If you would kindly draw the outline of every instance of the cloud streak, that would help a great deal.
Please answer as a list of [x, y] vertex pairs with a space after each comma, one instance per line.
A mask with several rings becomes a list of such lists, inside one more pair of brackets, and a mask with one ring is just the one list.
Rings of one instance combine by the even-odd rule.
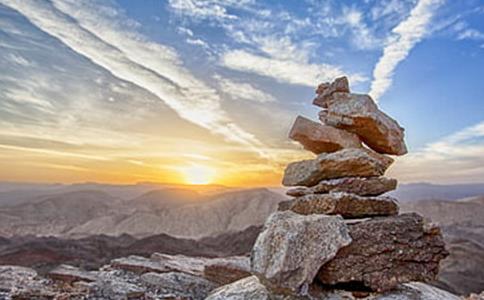
[[395, 70], [399, 63], [406, 58], [414, 46], [424, 38], [428, 31], [427, 27], [438, 7], [443, 4], [444, 0], [420, 0], [411, 11], [409, 16], [392, 30], [392, 34], [388, 40], [381, 56], [373, 71], [373, 79], [371, 86], [370, 94], [376, 101], [388, 90], [392, 83], [392, 78]]
[[480, 181], [484, 176], [484, 120], [474, 125], [458, 131], [437, 141], [428, 144], [422, 149], [409, 154], [399, 159], [391, 172], [395, 176], [404, 181], [427, 181], [432, 180], [438, 182], [455, 182], [458, 178], [459, 182]]
[[[152, 93], [162, 100], [181, 117], [190, 122], [207, 129], [213, 133], [221, 135], [228, 140], [245, 145], [256, 151], [264, 146], [255, 137], [241, 128], [231, 120], [220, 106], [221, 99], [217, 92], [195, 77], [187, 70], [183, 66], [175, 51], [168, 47], [155, 43], [148, 42], [141, 36], [122, 23], [109, 23], [109, 13], [116, 16], [120, 13], [106, 7], [97, 10], [92, 7], [74, 2], [61, 2], [55, 1], [53, 6], [46, 2], [2, 0], [0, 2], [18, 11], [41, 30], [58, 39], [70, 48], [108, 71], [116, 77], [135, 84]], [[99, 16], [103, 11], [105, 15]]]
[[[341, 68], [333, 65], [325, 64], [314, 64], [274, 58], [270, 58], [253, 54], [243, 50], [233, 50], [224, 54], [221, 60], [221, 64], [226, 67], [235, 70], [254, 73], [263, 76], [270, 77], [281, 83], [288, 83], [312, 87], [316, 86], [319, 82], [326, 81], [330, 81], [339, 76], [347, 74]], [[348, 76], [353, 83], [361, 82], [365, 80], [364, 76], [357, 74], [349, 74]]]

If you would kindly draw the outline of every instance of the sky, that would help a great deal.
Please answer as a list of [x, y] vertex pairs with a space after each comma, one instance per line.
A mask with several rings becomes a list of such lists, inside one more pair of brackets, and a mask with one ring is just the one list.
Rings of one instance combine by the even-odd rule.
[[278, 1], [234, 0], [144, 0], [91, 1], [61, 0], [0, 0], [0, 180], [38, 182], [86, 182], [134, 183], [148, 181], [172, 183], [214, 183], [235, 186], [280, 186], [283, 169], [288, 162], [314, 157], [286, 136], [297, 114], [317, 120], [318, 107], [311, 105], [316, 85], [344, 75], [349, 77], [351, 91], [370, 94], [382, 110], [397, 120], [405, 129], [409, 154], [398, 158], [387, 174], [404, 182], [460, 183], [484, 182], [484, 0], [400, 0], [325, 1], [305, 0]]

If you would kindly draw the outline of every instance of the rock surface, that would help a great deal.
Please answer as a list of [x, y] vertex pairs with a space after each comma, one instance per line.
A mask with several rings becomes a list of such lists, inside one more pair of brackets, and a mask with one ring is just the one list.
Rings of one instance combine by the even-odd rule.
[[314, 99], [313, 104], [324, 107], [323, 106], [330, 97], [336, 92], [349, 93], [350, 91], [349, 87], [349, 83], [347, 77], [340, 77], [335, 79], [332, 83], [327, 82], [319, 85], [316, 91], [317, 97]]
[[[206, 300], [296, 300], [355, 300], [359, 299], [372, 300], [460, 300], [461, 298], [445, 291], [423, 283], [415, 282], [400, 285], [394, 290], [383, 293], [362, 293], [340, 290], [324, 290], [313, 285], [309, 288], [309, 295], [305, 296], [298, 296], [277, 294], [267, 289], [259, 280], [256, 276], [252, 276], [227, 285], [223, 286], [212, 292]], [[469, 298], [465, 300], [479, 300], [482, 298]]]
[[262, 278], [264, 282], [273, 288], [290, 291], [289, 292], [298, 293], [313, 281], [320, 267], [334, 257], [339, 249], [347, 245], [351, 242], [347, 229], [341, 217], [337, 216], [315, 215], [305, 216], [289, 211], [273, 213], [266, 222], [253, 248], [251, 256], [251, 268], [253, 273]]
[[250, 270], [250, 257], [227, 258], [229, 259], [224, 258], [214, 259], [210, 262], [206, 264], [203, 273], [204, 277], [208, 279], [221, 285], [227, 284], [249, 276], [251, 275]]
[[388, 216], [398, 214], [398, 205], [396, 199], [388, 196], [368, 197], [364, 197], [353, 194], [338, 192], [334, 193], [324, 194], [311, 194], [293, 199], [289, 205], [288, 203], [288, 209], [302, 215], [317, 214], [340, 215], [344, 218], [361, 218], [375, 216]]
[[356, 148], [361, 147], [361, 142], [357, 135], [349, 132], [338, 129], [334, 127], [320, 124], [298, 115], [289, 134], [289, 138], [300, 143], [306, 149], [316, 154], [332, 152], [340, 150], [344, 148]]
[[91, 282], [96, 280], [96, 273], [92, 272], [84, 271], [76, 267], [68, 265], [60, 265], [49, 272], [49, 277], [53, 279], [66, 282], [70, 284], [74, 282], [79, 281]]
[[262, 284], [256, 276], [251, 276], [235, 282], [228, 285], [223, 286], [213, 291], [205, 300], [267, 300], [271, 299], [270, 294], [266, 287]]
[[315, 185], [325, 179], [331, 179], [344, 177], [373, 176], [379, 176], [383, 175], [387, 168], [393, 163], [393, 159], [387, 156], [379, 154], [368, 149], [360, 148], [351, 148], [337, 151], [338, 152], [320, 154], [317, 158], [310, 160], [306, 160], [290, 163], [285, 169], [283, 181], [283, 185], [288, 186], [306, 186], [310, 187]]
[[348, 222], [349, 231], [353, 241], [350, 245], [340, 250], [334, 259], [322, 266], [318, 274], [318, 279], [324, 284], [351, 283], [359, 282], [376, 291], [387, 291], [396, 287], [399, 283], [413, 281], [433, 281], [438, 272], [439, 262], [448, 255], [442, 237], [438, 228], [425, 226], [423, 218], [415, 213], [409, 213], [396, 216], [376, 218], [360, 221]]
[[354, 94], [335, 92], [323, 102], [314, 102], [326, 109], [319, 113], [320, 120], [325, 124], [349, 131], [356, 134], [371, 148], [380, 153], [399, 155], [407, 154], [407, 149], [404, 140], [404, 129], [393, 119], [378, 109], [374, 101], [367, 95]]
[[141, 280], [145, 283], [156, 288], [164, 294], [168, 295], [172, 295], [176, 297], [190, 299], [199, 300], [205, 299], [209, 293], [211, 291], [217, 287], [217, 285], [201, 277], [179, 272], [170, 272], [162, 274], [154, 273], [146, 273], [141, 276]]
[[382, 177], [346, 177], [337, 179], [323, 180], [314, 186], [309, 188], [305, 187], [299, 187], [290, 189], [285, 193], [290, 196], [297, 197], [312, 194], [322, 194], [332, 192], [343, 192], [355, 194], [362, 196], [377, 196], [395, 189], [397, 185], [397, 180], [392, 178]]

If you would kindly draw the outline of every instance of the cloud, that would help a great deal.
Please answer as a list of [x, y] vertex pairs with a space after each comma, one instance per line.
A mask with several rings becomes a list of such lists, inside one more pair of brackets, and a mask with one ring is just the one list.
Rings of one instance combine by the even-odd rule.
[[460, 40], [467, 39], [480, 41], [484, 40], [484, 33], [472, 28], [469, 28], [465, 29], [459, 33], [457, 38]]
[[242, 7], [253, 3], [253, 0], [238, 0], [240, 1], [232, 0], [169, 0], [168, 4], [171, 9], [177, 13], [182, 14], [198, 19], [215, 19], [217, 20], [234, 19], [238, 18], [234, 15], [227, 12], [227, 7]]
[[317, 64], [305, 63], [289, 60], [285, 60], [261, 56], [250, 53], [244, 50], [233, 50], [225, 53], [221, 60], [221, 64], [228, 68], [240, 71], [253, 73], [272, 78], [279, 82], [301, 85], [312, 87], [323, 81], [330, 81], [339, 76], [344, 75], [348, 75], [352, 83], [366, 81], [365, 77], [359, 74], [349, 74], [341, 69], [340, 67], [328, 64]]
[[371, 86], [370, 94], [376, 101], [384, 94], [392, 84], [392, 78], [397, 65], [406, 58], [414, 46], [424, 38], [427, 33], [427, 27], [438, 7], [443, 4], [444, 0], [420, 0], [411, 11], [409, 16], [392, 30], [392, 34], [388, 40], [381, 56], [373, 71], [373, 80]]
[[474, 125], [458, 131], [437, 141], [428, 144], [421, 149], [398, 159], [397, 163], [391, 171], [391, 173], [405, 181], [423, 181], [446, 182], [466, 182], [484, 179], [484, 120]]
[[56, 38], [73, 50], [105, 69], [118, 78], [132, 83], [154, 94], [184, 119], [209, 130], [213, 133], [221, 135], [227, 139], [247, 146], [255, 151], [259, 151], [262, 145], [255, 137], [241, 128], [231, 120], [220, 106], [221, 99], [217, 92], [195, 77], [185, 68], [174, 50], [161, 44], [150, 42], [132, 30], [137, 25], [127, 20], [121, 23], [113, 18], [124, 19], [119, 17], [120, 12], [99, 4], [92, 5], [73, 1], [67, 2], [55, 1], [53, 6], [46, 2], [28, 1], [0, 0], [6, 5], [20, 12], [31, 22], [43, 31]]
[[215, 75], [214, 78], [216, 81], [222, 92], [228, 95], [233, 99], [238, 100], [238, 99], [261, 103], [274, 102], [277, 100], [273, 96], [259, 89], [248, 83], [234, 81], [226, 78], [224, 78], [219, 75]]

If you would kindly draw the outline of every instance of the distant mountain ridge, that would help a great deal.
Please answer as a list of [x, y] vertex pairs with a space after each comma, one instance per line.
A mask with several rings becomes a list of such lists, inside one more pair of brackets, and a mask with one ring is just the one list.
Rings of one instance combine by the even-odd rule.
[[[261, 225], [269, 214], [276, 209], [279, 202], [286, 198], [265, 188], [247, 189], [230, 189], [218, 186], [208, 186], [184, 188], [177, 186], [160, 188], [149, 190], [131, 199], [116, 197], [119, 190], [112, 192], [113, 186], [108, 186], [105, 190], [93, 189], [93, 184], [87, 184], [90, 189], [82, 190], [70, 186], [62, 190], [50, 190], [44, 194], [33, 194], [31, 189], [18, 191], [19, 197], [9, 198], [13, 191], [0, 193], [0, 236], [26, 235], [53, 236], [76, 238], [104, 234], [114, 236], [129, 234], [139, 238], [164, 233], [175, 237], [196, 238], [243, 230], [251, 225]], [[128, 185], [127, 190], [134, 188]]]

